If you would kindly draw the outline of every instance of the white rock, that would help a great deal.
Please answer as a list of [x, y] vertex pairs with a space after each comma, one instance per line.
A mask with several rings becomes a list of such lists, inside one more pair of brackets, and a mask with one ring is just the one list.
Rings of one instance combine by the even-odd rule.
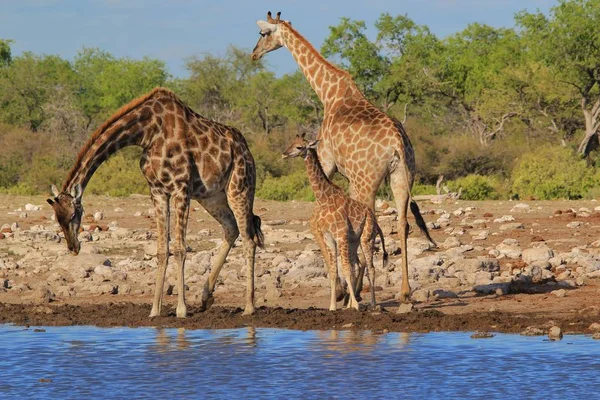
[[98, 211], [94, 213], [93, 217], [96, 222], [100, 221], [104, 219], [104, 216], [102, 211]]
[[547, 261], [554, 256], [553, 250], [546, 246], [541, 246], [539, 247], [530, 248], [523, 250], [522, 255], [523, 261], [529, 264], [538, 261]]
[[454, 236], [449, 236], [444, 242], [440, 244], [440, 247], [444, 249], [448, 249], [460, 246], [462, 244], [459, 239]]
[[567, 227], [573, 229], [581, 227], [583, 224], [582, 222], [578, 221], [572, 221], [566, 225]]
[[522, 203], [517, 203], [511, 210], [511, 212], [527, 212], [531, 210], [531, 208], [528, 204]]
[[511, 215], [505, 215], [501, 217], [494, 220], [495, 223], [503, 223], [515, 221], [515, 218]]
[[501, 231], [505, 231], [519, 229], [524, 229], [524, 225], [522, 223], [514, 222], [512, 223], [506, 223], [499, 226], [499, 230]]

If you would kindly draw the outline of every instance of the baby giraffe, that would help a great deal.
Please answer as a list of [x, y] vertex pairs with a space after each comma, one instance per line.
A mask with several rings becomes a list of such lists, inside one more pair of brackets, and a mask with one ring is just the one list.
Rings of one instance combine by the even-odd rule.
[[[358, 310], [359, 306], [356, 297], [356, 275], [353, 270], [354, 265], [359, 264], [357, 252], [359, 245], [364, 255], [368, 268], [368, 277], [371, 290], [371, 306], [375, 307], [375, 270], [373, 262], [373, 255], [376, 236], [380, 235], [382, 247], [384, 268], [388, 257], [385, 247], [383, 233], [378, 225], [373, 211], [366, 205], [347, 196], [343, 190], [328, 179], [322, 168], [317, 155], [316, 148], [318, 141], [309, 142], [302, 136], [296, 135], [294, 141], [283, 154], [283, 158], [294, 157], [300, 157], [304, 159], [310, 183], [315, 195], [316, 200], [313, 216], [315, 223], [311, 225], [315, 237], [323, 240], [316, 240], [320, 245], [325, 260], [329, 268], [331, 288], [330, 311], [336, 311], [336, 286], [338, 270], [338, 255], [341, 260], [342, 273], [349, 287], [350, 300], [347, 306]], [[364, 273], [365, 265], [360, 265], [359, 277]]]

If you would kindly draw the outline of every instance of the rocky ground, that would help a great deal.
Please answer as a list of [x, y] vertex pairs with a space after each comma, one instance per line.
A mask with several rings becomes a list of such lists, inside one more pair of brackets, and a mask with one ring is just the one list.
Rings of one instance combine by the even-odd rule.
[[[390, 203], [378, 202], [378, 219], [386, 236], [386, 246], [392, 257], [385, 271], [381, 266], [381, 255], [376, 256], [376, 291], [381, 310], [356, 312], [343, 310], [333, 313], [328, 312], [329, 283], [320, 253], [308, 228], [312, 203], [257, 201], [256, 212], [262, 217], [266, 248], [257, 252], [256, 295], [257, 314], [251, 317], [241, 316], [245, 287], [245, 269], [240, 247], [233, 249], [221, 273], [215, 293], [215, 306], [203, 314], [197, 309], [203, 284], [210, 271], [211, 260], [221, 239], [219, 226], [197, 203], [193, 204], [188, 228], [186, 274], [187, 296], [192, 316], [184, 321], [174, 318], [173, 304], [176, 300], [176, 278], [174, 265], [169, 266], [165, 288], [167, 305], [163, 318], [148, 319], [156, 269], [156, 237], [150, 199], [146, 196], [133, 196], [126, 199], [84, 196], [85, 218], [81, 234], [82, 250], [77, 257], [69, 255], [50, 206], [43, 197], [3, 196], [0, 201], [0, 322], [39, 325], [94, 324], [108, 326], [125, 325], [130, 326], [151, 325], [213, 328], [251, 325], [308, 329], [346, 328], [403, 331], [455, 330], [522, 332], [546, 334], [554, 325], [566, 332], [594, 333], [600, 326], [600, 229], [600, 203], [594, 201], [516, 202], [505, 201], [420, 203], [421, 210], [439, 247], [433, 250], [417, 231], [410, 234], [408, 253], [412, 307], [405, 305], [399, 315], [397, 301], [401, 279], [401, 261], [396, 232], [396, 211]], [[368, 284], [363, 293], [364, 303], [368, 297]]]

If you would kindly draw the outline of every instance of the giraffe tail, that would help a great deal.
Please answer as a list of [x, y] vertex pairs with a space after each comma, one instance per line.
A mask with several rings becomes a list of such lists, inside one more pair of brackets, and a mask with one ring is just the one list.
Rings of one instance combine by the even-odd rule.
[[254, 242], [258, 247], [263, 248], [264, 248], [264, 237], [263, 233], [261, 229], [261, 219], [258, 215], [254, 215], [252, 219], [253, 225], [253, 233], [251, 236]]
[[420, 210], [416, 202], [411, 198], [410, 201], [410, 207], [411, 211], [415, 218], [417, 225], [423, 234], [435, 249], [437, 245], [431, 236], [428, 229], [426, 224], [420, 212]]
[[381, 229], [377, 223], [376, 222], [375, 226], [377, 230], [377, 235], [381, 236], [380, 237], [383, 256], [382, 262], [382, 266], [383, 270], [386, 270], [388, 264], [389, 258], [388, 253], [385, 248], [385, 244], [384, 235]]

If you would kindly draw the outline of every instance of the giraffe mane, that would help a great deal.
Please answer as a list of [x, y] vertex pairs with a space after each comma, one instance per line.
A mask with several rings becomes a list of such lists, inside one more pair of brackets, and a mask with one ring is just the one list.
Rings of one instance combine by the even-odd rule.
[[277, 23], [283, 25], [293, 33], [299, 41], [305, 45], [320, 61], [322, 61], [326, 68], [332, 71], [343, 74], [348, 79], [354, 84], [354, 82], [349, 72], [336, 66], [328, 60], [318, 51], [314, 47], [307, 39], [291, 26], [293, 25], [287, 21], [282, 20]]
[[157, 87], [145, 94], [138, 97], [121, 107], [98, 128], [93, 132], [90, 138], [80, 150], [77, 156], [77, 158], [64, 183], [62, 189], [64, 191], [66, 190], [68, 185], [75, 176], [85, 155], [100, 136], [113, 124], [124, 115], [137, 107], [159, 92], [171, 95], [174, 93], [163, 87]]

